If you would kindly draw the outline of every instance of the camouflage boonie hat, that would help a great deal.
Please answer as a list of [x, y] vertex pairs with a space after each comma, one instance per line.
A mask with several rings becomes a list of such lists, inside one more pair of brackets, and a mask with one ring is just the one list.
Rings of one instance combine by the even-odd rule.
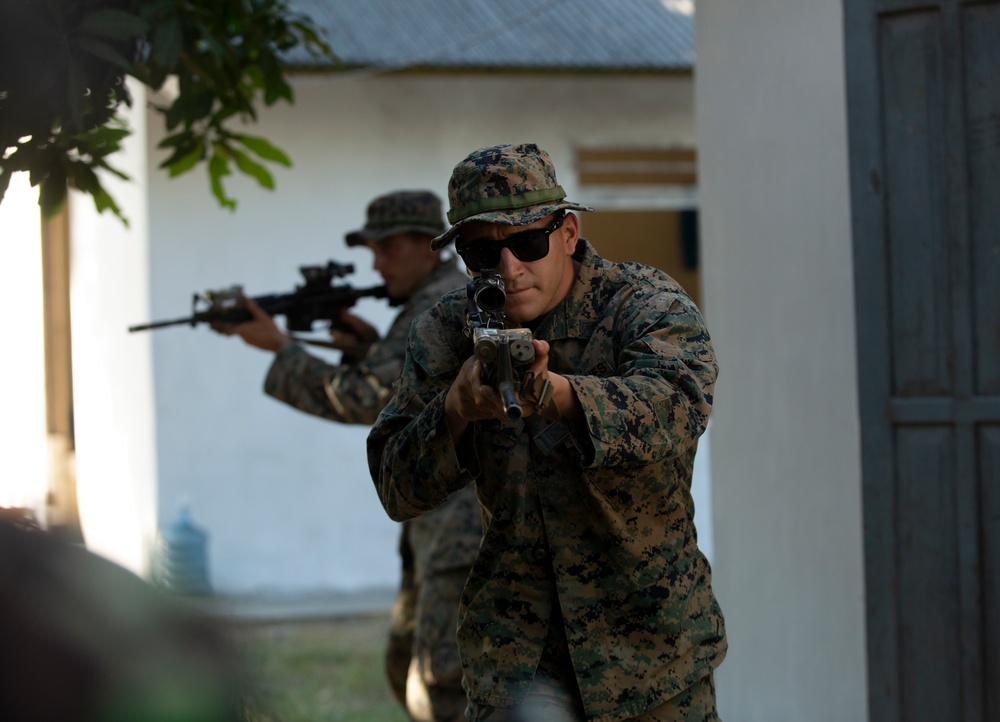
[[434, 250], [441, 249], [454, 239], [463, 225], [470, 221], [481, 221], [506, 225], [524, 225], [532, 223], [558, 210], [592, 211], [592, 208], [565, 200], [566, 193], [557, 181], [554, 167], [548, 154], [533, 143], [513, 145], [500, 145], [476, 150], [455, 166], [449, 183], [448, 194], [450, 205], [448, 219], [453, 225], [449, 230], [433, 239], [430, 246]]
[[372, 240], [379, 240], [400, 233], [413, 232], [436, 236], [446, 229], [443, 217], [441, 199], [431, 191], [398, 191], [375, 198], [367, 207], [367, 221], [364, 228], [344, 235], [347, 246], [358, 246]]

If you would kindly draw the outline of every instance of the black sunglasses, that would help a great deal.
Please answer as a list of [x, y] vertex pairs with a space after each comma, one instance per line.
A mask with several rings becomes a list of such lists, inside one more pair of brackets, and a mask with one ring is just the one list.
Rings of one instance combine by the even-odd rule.
[[479, 272], [485, 269], [496, 269], [500, 262], [502, 248], [507, 247], [517, 260], [525, 262], [535, 261], [545, 257], [549, 251], [549, 236], [561, 227], [566, 215], [564, 212], [547, 227], [523, 231], [512, 235], [502, 240], [487, 238], [474, 239], [456, 249], [468, 268], [474, 272]]

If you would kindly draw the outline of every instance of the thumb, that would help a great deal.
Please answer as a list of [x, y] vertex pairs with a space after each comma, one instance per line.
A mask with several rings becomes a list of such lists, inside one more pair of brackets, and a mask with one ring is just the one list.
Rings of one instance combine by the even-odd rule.
[[246, 307], [252, 317], [257, 320], [267, 319], [271, 318], [269, 314], [261, 308], [259, 304], [251, 297], [247, 297], [245, 300]]

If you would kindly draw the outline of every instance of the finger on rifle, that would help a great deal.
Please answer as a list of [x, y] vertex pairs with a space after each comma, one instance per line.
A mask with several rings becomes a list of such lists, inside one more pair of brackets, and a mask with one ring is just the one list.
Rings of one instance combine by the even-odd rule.
[[340, 321], [344, 325], [362, 342], [373, 342], [379, 339], [379, 335], [377, 329], [363, 319], [350, 313], [345, 309], [340, 312]]
[[547, 372], [548, 358], [550, 347], [549, 342], [539, 339], [532, 339], [532, 343], [534, 350], [534, 358], [530, 365], [530, 369], [536, 374], [540, 375]]
[[245, 300], [246, 306], [251, 315], [255, 319], [260, 320], [265, 318], [270, 319], [270, 315], [266, 313], [254, 299], [248, 296]]

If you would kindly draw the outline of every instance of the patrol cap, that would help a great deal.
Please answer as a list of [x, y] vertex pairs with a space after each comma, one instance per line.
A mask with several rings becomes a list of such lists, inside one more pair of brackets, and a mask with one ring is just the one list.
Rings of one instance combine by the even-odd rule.
[[447, 215], [451, 228], [431, 241], [432, 250], [440, 250], [454, 239], [463, 225], [471, 221], [479, 221], [516, 226], [530, 224], [558, 210], [592, 211], [592, 208], [565, 200], [565, 191], [557, 182], [555, 170], [549, 155], [534, 144], [505, 144], [480, 149], [473, 152], [455, 166], [448, 187], [450, 209]]
[[367, 208], [367, 221], [363, 229], [351, 232], [345, 235], [345, 240], [348, 246], [357, 246], [373, 240], [380, 240], [395, 234], [411, 232], [434, 236], [443, 232], [446, 227], [443, 217], [441, 200], [437, 195], [429, 191], [418, 190], [416, 191], [398, 191], [381, 196], [373, 200]]

